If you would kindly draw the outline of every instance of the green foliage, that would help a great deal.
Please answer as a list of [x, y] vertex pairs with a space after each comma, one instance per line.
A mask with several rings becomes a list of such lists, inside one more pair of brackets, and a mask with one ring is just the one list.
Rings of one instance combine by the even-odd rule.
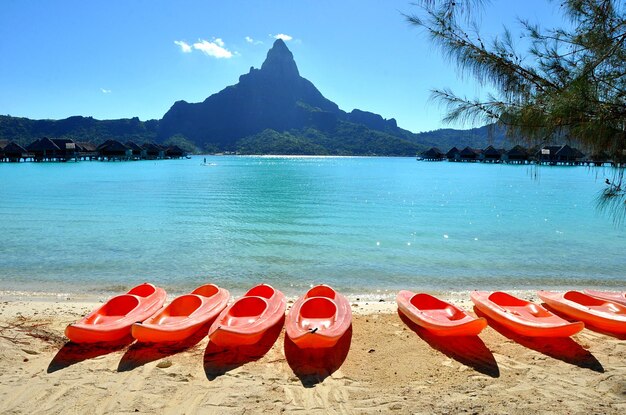
[[379, 131], [372, 130], [362, 125], [345, 122], [339, 122], [336, 128], [330, 131], [321, 131], [311, 127], [283, 132], [267, 129], [260, 133], [239, 140], [237, 144], [237, 151], [242, 154], [291, 154], [314, 155], [342, 155], [349, 156], [353, 155], [370, 156], [376, 155], [399, 156], [414, 156], [426, 148]]
[[299, 155], [324, 155], [328, 154], [327, 150], [323, 147], [313, 142], [306, 137], [295, 135], [289, 132], [280, 133], [271, 129], [267, 129], [259, 133], [239, 140], [237, 144], [237, 151], [241, 154], [265, 154], [288, 155], [298, 154]]
[[507, 127], [509, 133], [525, 137], [530, 144], [540, 144], [554, 140], [574, 142], [590, 154], [606, 153], [620, 167], [606, 193], [615, 201], [616, 194], [622, 197], [621, 205], [626, 213], [626, 193], [622, 184], [626, 153], [626, 3], [618, 0], [566, 0], [560, 3], [562, 13], [571, 23], [570, 27], [546, 29], [522, 19], [522, 35], [531, 45], [525, 55], [515, 49], [511, 32], [507, 28], [502, 35], [489, 42], [481, 38], [476, 24], [470, 22], [471, 14], [479, 9], [475, 6], [481, 1], [421, 0], [423, 15], [407, 16], [410, 22], [424, 29], [447, 58], [456, 63], [461, 72], [471, 75], [482, 85], [490, 85], [497, 91], [496, 95], [473, 99], [458, 96], [448, 89], [434, 89], [431, 97], [447, 106], [446, 122], [464, 121], [484, 123], [496, 122]]
[[89, 141], [98, 144], [110, 139], [116, 139], [123, 142], [130, 140], [140, 143], [155, 140], [158, 122], [154, 120], [143, 122], [137, 118], [113, 120], [97, 120], [91, 117], [76, 116], [61, 120], [36, 120], [7, 116], [0, 116], [0, 138], [14, 141], [24, 146], [43, 137], [54, 138], [70, 138], [76, 141]]

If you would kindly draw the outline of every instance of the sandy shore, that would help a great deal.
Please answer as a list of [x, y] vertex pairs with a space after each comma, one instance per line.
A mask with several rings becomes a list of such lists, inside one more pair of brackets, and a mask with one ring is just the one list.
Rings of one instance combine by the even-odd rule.
[[[317, 354], [303, 353], [284, 339], [284, 330], [269, 333], [259, 346], [236, 351], [220, 350], [208, 342], [204, 332], [179, 347], [148, 347], [127, 343], [105, 348], [67, 344], [63, 334], [64, 327], [89, 311], [98, 304], [64, 301], [39, 301], [31, 300], [5, 300], [0, 305], [0, 414], [23, 413], [163, 413], [167, 414], [204, 413], [226, 414], [295, 412], [306, 413], [502, 413], [626, 414], [626, 341], [586, 329], [570, 339], [543, 340], [522, 338], [488, 326], [477, 339], [439, 339], [402, 321], [392, 301], [355, 303], [353, 328], [333, 351]], [[469, 298], [456, 294], [450, 298]], [[461, 304], [470, 309], [468, 301]]]

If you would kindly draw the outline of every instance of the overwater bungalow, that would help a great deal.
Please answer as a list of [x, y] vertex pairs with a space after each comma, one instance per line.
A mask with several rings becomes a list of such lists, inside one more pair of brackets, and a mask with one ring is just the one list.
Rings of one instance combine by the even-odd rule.
[[62, 161], [74, 160], [78, 161], [78, 149], [74, 140], [67, 138], [54, 138], [50, 140], [60, 149], [57, 155], [57, 160]]
[[448, 161], [460, 161], [460, 150], [456, 147], [452, 147], [446, 154], [446, 159], [447, 157]]
[[20, 145], [12, 141], [3, 147], [3, 161], [16, 162], [25, 161], [31, 156], [26, 149]]
[[9, 142], [9, 140], [3, 139], [1, 139], [0, 142], [0, 162], [4, 161], [4, 148]]
[[422, 153], [422, 156], [423, 160], [430, 161], [443, 161], [445, 158], [445, 154], [440, 150], [436, 147], [433, 147], [428, 150]]
[[142, 145], [142, 147], [146, 152], [146, 158], [149, 159], [163, 159], [165, 156], [165, 149], [162, 147], [154, 143], [148, 142], [147, 142]]
[[78, 150], [79, 158], [83, 160], [90, 160], [97, 159], [98, 154], [96, 145], [90, 142], [75, 142]]
[[584, 154], [578, 150], [567, 145], [563, 145], [561, 146], [543, 146], [537, 153], [537, 158], [540, 163], [555, 165], [576, 165], [580, 164]]
[[606, 152], [602, 151], [600, 151], [591, 155], [589, 159], [589, 163], [595, 166], [602, 166], [606, 163], [609, 163], [609, 156]]
[[108, 140], [103, 143], [97, 147], [98, 157], [102, 160], [110, 161], [113, 160], [127, 160], [131, 159], [132, 155], [132, 151], [129, 147], [122, 143], [116, 140]]
[[500, 163], [502, 156], [506, 151], [503, 149], [497, 149], [490, 145], [481, 152], [480, 156], [480, 160], [485, 162], [496, 163]]
[[172, 145], [174, 146], [169, 146], [165, 151], [165, 156], [168, 158], [180, 158], [185, 156], [186, 152], [182, 149], [176, 145]]
[[460, 151], [460, 160], [463, 161], [476, 161], [480, 158], [481, 150], [470, 148], [469, 146]]
[[517, 145], [508, 151], [503, 154], [503, 160], [508, 163], [517, 164], [525, 164], [529, 163], [530, 159], [530, 153], [525, 148], [520, 145]]
[[132, 158], [137, 160], [145, 158], [147, 153], [141, 146], [134, 142], [129, 140], [124, 144], [131, 149], [132, 154]]
[[32, 154], [33, 160], [37, 162], [46, 161], [51, 161], [56, 159], [60, 156], [61, 150], [50, 138], [44, 137], [29, 144], [26, 148], [28, 152]]

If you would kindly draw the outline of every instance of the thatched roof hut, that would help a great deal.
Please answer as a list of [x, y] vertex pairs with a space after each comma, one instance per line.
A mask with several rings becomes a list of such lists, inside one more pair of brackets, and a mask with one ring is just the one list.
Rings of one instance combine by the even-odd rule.
[[528, 151], [525, 148], [520, 145], [517, 145], [511, 149], [507, 152], [506, 153], [508, 160], [517, 161], [528, 160], [530, 155]]
[[136, 143], [132, 141], [128, 141], [124, 144], [131, 149], [133, 157], [134, 156], [140, 157], [142, 156], [142, 152], [144, 151], [142, 147]]
[[109, 159], [114, 158], [114, 159], [121, 158], [128, 158], [131, 156], [132, 152], [130, 148], [124, 144], [116, 140], [108, 140], [103, 143], [97, 147], [98, 154], [102, 157]]
[[561, 146], [544, 146], [537, 152], [537, 156], [539, 160], [544, 161], [548, 161], [552, 163], [563, 162], [574, 162], [584, 157], [584, 154], [577, 149], [573, 148], [566, 144]]
[[142, 147], [146, 152], [147, 158], [151, 159], [160, 158], [164, 158], [165, 154], [165, 149], [162, 147], [154, 143], [150, 142], [145, 142], [142, 146]]
[[446, 154], [446, 158], [449, 160], [456, 160], [460, 159], [460, 150], [456, 147], [452, 147]]
[[564, 145], [557, 151], [556, 156], [558, 161], [575, 161], [581, 158], [585, 155], [578, 150], [569, 146], [570, 145]]
[[482, 159], [486, 161], [499, 161], [504, 153], [505, 153], [505, 149], [497, 149], [495, 148], [491, 145], [490, 145], [483, 150], [482, 151]]
[[97, 147], [94, 143], [90, 142], [76, 142], [76, 145], [79, 151], [82, 152], [92, 153], [97, 151]]
[[177, 158], [184, 157], [186, 153], [183, 149], [176, 145], [175, 145], [168, 147], [165, 151], [165, 153], [166, 157], [171, 158]]
[[23, 147], [16, 143], [11, 140], [3, 149], [4, 157], [10, 161], [15, 162], [19, 162], [22, 158], [26, 159], [29, 155], [27, 150]]
[[422, 156], [424, 160], [431, 161], [440, 161], [444, 159], [445, 158], [445, 154], [440, 150], [436, 147], [433, 147], [428, 150], [422, 153]]
[[35, 160], [51, 159], [57, 157], [61, 152], [60, 148], [50, 138], [44, 137], [29, 144], [26, 148], [29, 152], [33, 154]]
[[474, 160], [478, 159], [481, 153], [481, 150], [471, 148], [469, 146], [460, 151], [460, 158], [463, 160]]

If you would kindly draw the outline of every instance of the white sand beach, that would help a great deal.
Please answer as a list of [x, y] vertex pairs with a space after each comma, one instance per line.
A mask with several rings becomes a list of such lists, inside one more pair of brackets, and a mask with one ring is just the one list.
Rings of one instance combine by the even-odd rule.
[[209, 343], [204, 331], [189, 341], [176, 347], [143, 346], [127, 342], [113, 347], [84, 346], [68, 343], [63, 334], [66, 325], [78, 319], [98, 304], [62, 300], [48, 301], [14, 299], [0, 302], [0, 414], [96, 413], [234, 414], [253, 413], [347, 413], [364, 414], [387, 413], [470, 413], [509, 414], [514, 413], [621, 414], [626, 412], [626, 340], [584, 329], [579, 335], [564, 339], [527, 339], [488, 326], [478, 338], [437, 338], [414, 326], [409, 326], [400, 318], [393, 301], [353, 303], [354, 318], [351, 330], [332, 351], [304, 353], [284, 339], [284, 330], [269, 333], [260, 345], [235, 351], [219, 349]]

